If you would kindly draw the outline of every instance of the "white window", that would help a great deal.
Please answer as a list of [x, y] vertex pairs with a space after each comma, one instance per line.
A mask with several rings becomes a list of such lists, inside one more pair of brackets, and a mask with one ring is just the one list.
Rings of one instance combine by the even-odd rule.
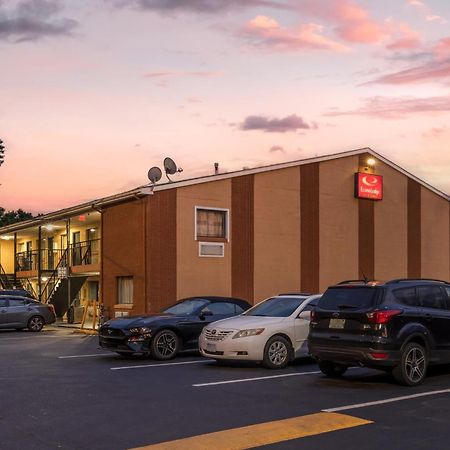
[[209, 238], [215, 239], [228, 240], [229, 234], [229, 210], [226, 209], [203, 207], [195, 207], [195, 240]]
[[117, 304], [133, 304], [133, 277], [117, 277], [118, 287], [118, 293]]

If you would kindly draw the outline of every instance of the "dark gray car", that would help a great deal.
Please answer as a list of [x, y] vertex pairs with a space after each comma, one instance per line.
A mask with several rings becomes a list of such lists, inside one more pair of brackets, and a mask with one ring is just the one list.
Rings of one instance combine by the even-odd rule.
[[14, 328], [19, 330], [25, 328], [31, 331], [36, 332], [41, 331], [44, 325], [56, 322], [56, 317], [53, 306], [41, 303], [35, 300], [26, 297], [14, 296], [0, 296], [0, 328]]

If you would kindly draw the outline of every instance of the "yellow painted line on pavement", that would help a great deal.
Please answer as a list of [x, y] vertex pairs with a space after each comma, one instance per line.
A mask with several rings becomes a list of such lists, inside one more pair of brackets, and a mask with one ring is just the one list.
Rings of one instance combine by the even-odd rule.
[[145, 450], [149, 449], [162, 450], [238, 450], [247, 449], [320, 434], [369, 424], [373, 422], [343, 414], [322, 412], [313, 414], [232, 429], [185, 438], [137, 448], [132, 450]]

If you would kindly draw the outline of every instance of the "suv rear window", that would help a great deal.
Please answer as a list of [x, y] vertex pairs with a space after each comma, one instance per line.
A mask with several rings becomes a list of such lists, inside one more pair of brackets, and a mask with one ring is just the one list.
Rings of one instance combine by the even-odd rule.
[[375, 288], [357, 287], [336, 287], [332, 288], [329, 288], [319, 300], [318, 307], [325, 310], [354, 309], [367, 309], [376, 305], [376, 294], [377, 290]]

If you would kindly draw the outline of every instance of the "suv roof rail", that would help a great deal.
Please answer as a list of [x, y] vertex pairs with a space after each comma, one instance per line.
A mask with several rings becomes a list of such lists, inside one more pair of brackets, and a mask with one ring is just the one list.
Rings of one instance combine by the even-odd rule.
[[391, 280], [386, 283], [387, 284], [393, 284], [403, 282], [415, 282], [420, 281], [435, 282], [447, 284], [450, 284], [448, 281], [438, 279], [426, 278], [400, 278], [398, 279]]
[[376, 282], [376, 280], [364, 279], [357, 279], [353, 280], [345, 280], [338, 283], [336, 284], [339, 285], [347, 284], [358, 283], [368, 284], [371, 283]]
[[295, 295], [302, 296], [309, 296], [313, 295], [312, 293], [298, 292], [290, 292], [286, 293], [281, 293], [277, 295], [282, 296]]

